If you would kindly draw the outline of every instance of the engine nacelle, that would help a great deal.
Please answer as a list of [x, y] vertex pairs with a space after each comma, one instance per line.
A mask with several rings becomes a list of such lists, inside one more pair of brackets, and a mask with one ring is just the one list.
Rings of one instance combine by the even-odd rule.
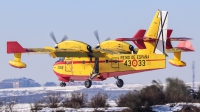
[[74, 50], [82, 51], [89, 52], [87, 51], [92, 52], [92, 47], [89, 45], [83, 42], [74, 40], [66, 40], [68, 41], [64, 41], [58, 44], [57, 46], [59, 49]]
[[134, 51], [134, 47], [130, 44], [125, 42], [113, 40], [107, 40], [109, 41], [105, 41], [101, 43], [100, 44], [101, 49], [111, 49], [116, 50], [120, 52], [121, 51], [125, 52], [129, 52]]
[[170, 59], [169, 62], [171, 65], [179, 67], [183, 67], [186, 66], [186, 63], [180, 60], [181, 58], [181, 52], [174, 52], [174, 59]]
[[26, 64], [22, 62], [21, 61], [21, 53], [14, 53], [14, 60], [9, 61], [9, 63], [12, 67], [19, 68], [26, 68]]

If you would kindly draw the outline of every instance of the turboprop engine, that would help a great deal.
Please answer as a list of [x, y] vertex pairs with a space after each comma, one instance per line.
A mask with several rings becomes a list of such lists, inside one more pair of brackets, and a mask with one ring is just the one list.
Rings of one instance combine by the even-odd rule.
[[58, 43], [56, 47], [59, 49], [72, 50], [76, 50], [86, 52], [90, 51], [88, 52], [92, 52], [92, 47], [86, 43], [80, 41], [72, 40], [66, 40], [68, 41], [64, 41], [60, 43]]
[[55, 48], [56, 49], [72, 50], [75, 50], [89, 52], [87, 51], [92, 52], [92, 47], [89, 45], [83, 42], [75, 40], [68, 40], [68, 39], [67, 35], [64, 36], [62, 40], [58, 43], [55, 37], [53, 32], [51, 32], [50, 35], [54, 42], [56, 43]]
[[116, 50], [120, 52], [121, 50], [121, 52], [125, 52], [130, 53], [131, 52], [135, 52], [134, 49], [134, 47], [130, 44], [125, 42], [113, 40], [110, 40], [102, 42], [100, 44], [101, 49], [111, 49]]

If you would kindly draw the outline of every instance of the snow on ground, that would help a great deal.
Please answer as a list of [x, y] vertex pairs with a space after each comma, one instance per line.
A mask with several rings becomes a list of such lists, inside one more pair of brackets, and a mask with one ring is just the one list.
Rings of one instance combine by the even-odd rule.
[[200, 107], [200, 103], [177, 103], [175, 106], [171, 107], [170, 108], [170, 104], [163, 105], [159, 105], [153, 106], [152, 110], [158, 112], [171, 112], [178, 111], [182, 110], [185, 105], [195, 106], [199, 108]]
[[[0, 97], [17, 96], [27, 96], [37, 94], [42, 94], [47, 92], [48, 91], [55, 91], [66, 92], [70, 92], [79, 90], [86, 89], [85, 86], [70, 86], [62, 87], [56, 86], [54, 87], [37, 87], [21, 88], [14, 88], [4, 89], [0, 89]], [[92, 85], [92, 87], [86, 90], [91, 90], [99, 88], [100, 89], [102, 89], [108, 91], [120, 91], [124, 90], [126, 91], [140, 89], [143, 87], [147, 86], [146, 85], [140, 84], [126, 84], [122, 87], [124, 88], [119, 88], [114, 84], [111, 84], [107, 85]]]
[[[170, 112], [179, 111], [183, 109], [183, 106], [188, 105], [192, 105], [197, 107], [200, 108], [200, 103], [177, 103], [175, 106], [171, 107], [170, 104], [162, 105], [157, 105], [152, 107], [152, 110], [156, 112]], [[51, 108], [45, 107], [47, 108], [44, 108], [40, 111], [38, 112], [53, 112], [57, 110], [57, 111], [59, 110], [63, 110], [67, 112], [92, 112], [96, 109], [94, 108], [82, 108], [78, 109], [68, 108], [61, 107], [57, 108]], [[105, 111], [110, 112], [116, 111], [114, 112], [121, 111], [124, 109], [127, 109], [127, 107], [115, 107], [117, 106], [115, 102], [115, 101], [111, 100], [113, 101], [108, 101], [108, 104], [112, 107], [106, 108], [108, 109], [102, 108], [98, 108], [98, 110], [101, 110], [107, 112]], [[30, 108], [30, 104], [16, 104], [15, 106], [14, 104], [13, 110], [15, 111], [22, 112], [26, 112], [30, 111], [31, 107]], [[5, 109], [5, 107], [2, 107], [0, 110], [1, 111]]]
[[[141, 84], [125, 84], [122, 88], [118, 88], [115, 84], [104, 84], [102, 85], [92, 85], [92, 87], [90, 88], [85, 88], [85, 86], [71, 86], [61, 87], [57, 86], [53, 87], [38, 87], [20, 88], [14, 88], [4, 89], [0, 89], [0, 97], [20, 96], [27, 96], [23, 98], [33, 97], [30, 95], [44, 94], [48, 92], [49, 91], [56, 91], [69, 93], [75, 91], [85, 91], [88, 93], [94, 93], [100, 91], [105, 91], [109, 92], [109, 95], [112, 95], [121, 91], [126, 91], [139, 90], [149, 85]], [[186, 103], [179, 103], [174, 106], [175, 107], [170, 107], [170, 105], [169, 104], [163, 105], [159, 105], [153, 106], [153, 111], [166, 112], [171, 112], [181, 110], [185, 104]], [[22, 112], [26, 112], [31, 110], [30, 105], [29, 103], [22, 103], [14, 105], [14, 110]], [[108, 104], [112, 107], [110, 107], [106, 110], [104, 108], [104, 112], [105, 111], [117, 111], [124, 109], [124, 107], [115, 107], [117, 106], [114, 100], [111, 98], [112, 99], [108, 99]], [[67, 111], [67, 112], [74, 111], [72, 112], [80, 111], [84, 112], [85, 111], [90, 112], [95, 110], [92, 108], [83, 108], [79, 109], [65, 108], [56, 108], [59, 109], [63, 109]], [[56, 109], [47, 108], [45, 108], [40, 112], [51, 112]], [[200, 104], [198, 103], [194, 103], [189, 105], [200, 107]], [[198, 90], [198, 88], [197, 88], [200, 84], [200, 82], [196, 82], [195, 84], [196, 88], [194, 89]], [[192, 83], [185, 83], [189, 86], [192, 86]], [[164, 86], [166, 85], [164, 84], [163, 84]], [[99, 108], [102, 109], [103, 109], [103, 108]]]
[[[79, 108], [81, 109], [67, 108], [62, 107], [56, 108], [51, 108], [45, 107], [47, 108], [44, 108], [40, 111], [38, 112], [54, 112], [59, 110], [63, 110], [67, 112], [94, 112], [95, 108]], [[96, 110], [101, 110], [106, 112], [107, 110], [107, 112], [110, 111], [108, 112], [119, 111], [123, 111], [121, 110], [128, 108], [126, 107], [116, 107], [116, 105], [115, 101], [108, 101], [108, 103], [111, 107], [104, 109], [106, 108], [99, 108]], [[27, 103], [23, 104], [17, 104], [13, 106], [13, 110], [19, 112], [29, 112], [31, 108], [30, 105], [31, 104], [26, 104]], [[0, 110], [1, 112], [5, 111], [6, 107], [4, 106], [3, 108], [2, 106]]]

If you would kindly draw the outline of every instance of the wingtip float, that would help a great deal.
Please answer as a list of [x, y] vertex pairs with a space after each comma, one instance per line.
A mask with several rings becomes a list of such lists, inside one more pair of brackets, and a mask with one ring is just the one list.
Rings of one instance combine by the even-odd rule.
[[[181, 60], [181, 52], [187, 52], [194, 51], [192, 44], [188, 41], [192, 38], [178, 37], [170, 37], [173, 30], [171, 29], [167, 29], [168, 21], [168, 12], [164, 11], [158, 10], [155, 15], [147, 31], [145, 29], [141, 29], [131, 38], [116, 38], [115, 40], [107, 39], [101, 42], [97, 31], [94, 32], [95, 36], [98, 41], [98, 46], [92, 47], [86, 43], [80, 41], [74, 40], [68, 40], [68, 37], [64, 36], [64, 38], [58, 43], [53, 33], [49, 34], [56, 43], [55, 47], [33, 48], [23, 48], [19, 43], [15, 41], [11, 41], [7, 42], [7, 54], [14, 54], [14, 60], [8, 62], [10, 65], [17, 68], [26, 68], [27, 66], [25, 63], [21, 62], [21, 54], [48, 54], [55, 58], [59, 58], [59, 60], [55, 62], [53, 66], [53, 70], [56, 75], [61, 82], [59, 85], [63, 87], [66, 86], [66, 82], [75, 81], [85, 81], [85, 87], [90, 88], [92, 84], [92, 81], [102, 81], [108, 78], [113, 77], [117, 80], [115, 84], [119, 87], [122, 87], [124, 83], [122, 79], [119, 78], [119, 76], [137, 73], [154, 70], [165, 69], [166, 67], [166, 59], [167, 53], [174, 53], [174, 58], [169, 60], [169, 64], [179, 67], [183, 67], [187, 64]], [[171, 43], [173, 41], [180, 41], [177, 47], [173, 47]], [[130, 44], [124, 41], [131, 41], [138, 47], [136, 48]]]

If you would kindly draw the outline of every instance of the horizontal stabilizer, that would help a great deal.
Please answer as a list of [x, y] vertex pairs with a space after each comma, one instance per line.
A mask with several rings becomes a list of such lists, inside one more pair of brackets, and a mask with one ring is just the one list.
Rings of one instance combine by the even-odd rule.
[[144, 40], [142, 38], [144, 37], [146, 30], [142, 29], [138, 30], [138, 31], [133, 37], [133, 39], [137, 39], [133, 41], [132, 42], [140, 49], [145, 49], [146, 47], [144, 43]]
[[137, 33], [132, 37], [135, 39], [139, 39], [143, 38], [146, 31], [145, 29], [141, 29], [137, 31]]
[[[145, 49], [146, 47], [144, 44], [144, 42], [155, 42], [159, 39], [156, 38], [146, 37], [144, 35], [146, 31], [147, 30], [141, 29], [132, 37], [134, 38], [117, 38], [114, 40], [119, 41], [131, 41], [140, 49]], [[171, 43], [171, 41], [183, 41], [192, 40], [192, 38], [182, 37], [170, 37], [173, 31], [172, 29], [167, 29], [167, 36], [166, 45], [166, 49], [170, 49], [167, 51], [171, 51], [173, 47]]]
[[167, 40], [174, 41], [181, 41], [192, 40], [192, 38], [182, 37], [172, 37]]
[[8, 55], [10, 53], [23, 53], [27, 51], [16, 41], [8, 41], [7, 44], [7, 51]]
[[194, 47], [192, 46], [191, 42], [187, 40], [188, 41], [180, 41], [177, 47], [179, 49], [186, 51], [194, 51]]
[[170, 49], [173, 48], [172, 43], [171, 45], [170, 37], [172, 33], [173, 30], [172, 29], [168, 29], [167, 32], [167, 36], [166, 45], [166, 49]]
[[[145, 37], [143, 38], [117, 38], [114, 40], [119, 41], [134, 41], [143, 40], [147, 42], [154, 42], [159, 39], [154, 39], [149, 37]], [[170, 37], [172, 38], [167, 38], [167, 40], [172, 41], [181, 41], [192, 40], [192, 38], [182, 37]]]

